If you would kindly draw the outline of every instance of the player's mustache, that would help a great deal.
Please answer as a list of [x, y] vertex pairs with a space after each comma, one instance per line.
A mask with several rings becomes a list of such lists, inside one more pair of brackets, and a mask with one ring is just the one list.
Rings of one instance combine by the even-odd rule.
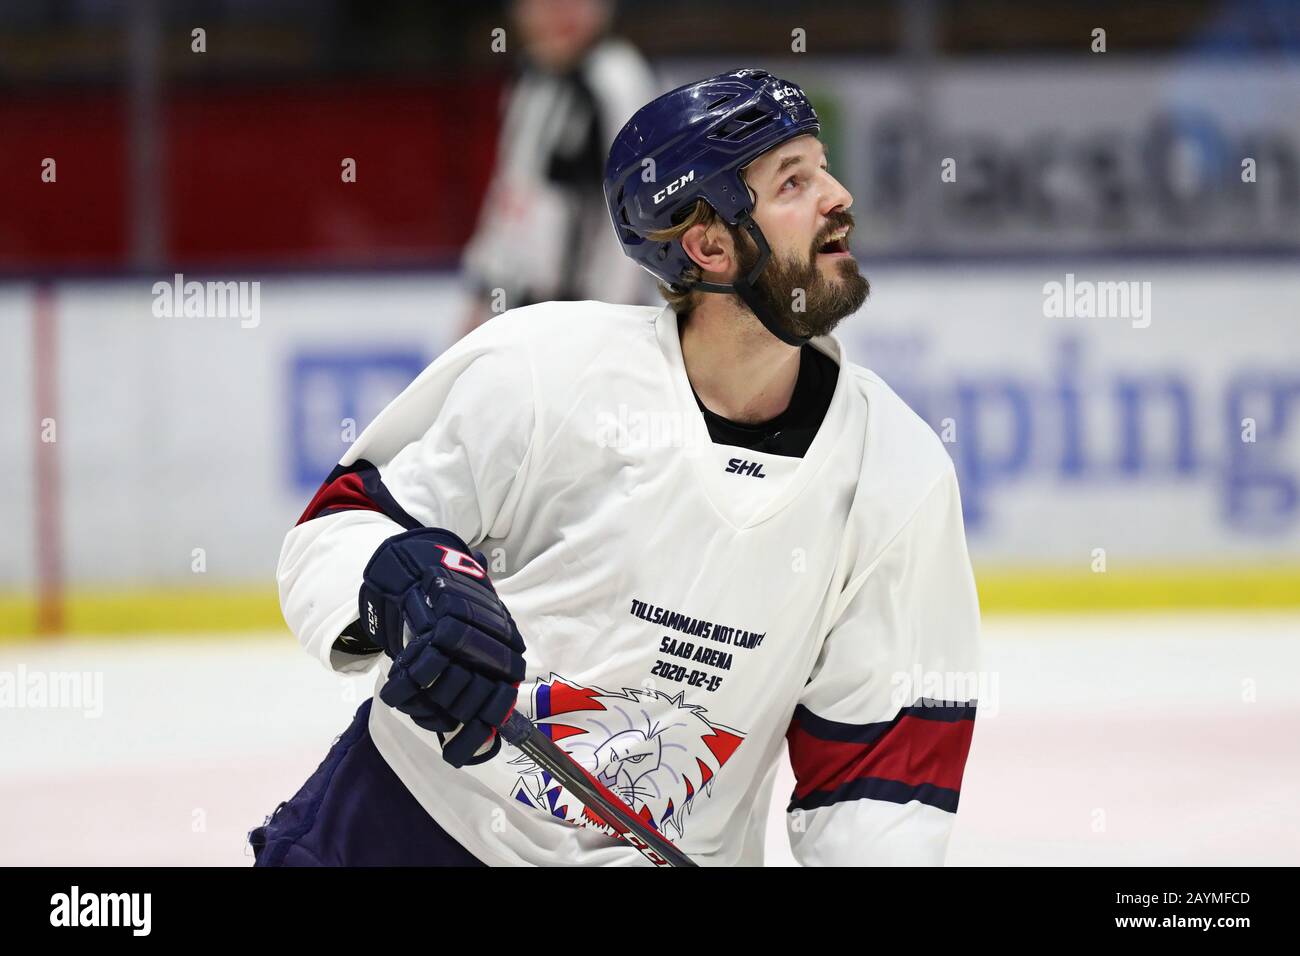
[[842, 228], [846, 228], [852, 231], [855, 227], [855, 222], [853, 217], [850, 213], [844, 212], [833, 215], [828, 225], [812, 246], [812, 253], [815, 259], [818, 250], [829, 241], [830, 236]]

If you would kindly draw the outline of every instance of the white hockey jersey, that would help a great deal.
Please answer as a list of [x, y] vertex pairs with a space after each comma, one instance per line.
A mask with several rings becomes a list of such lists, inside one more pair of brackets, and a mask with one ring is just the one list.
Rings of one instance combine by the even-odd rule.
[[[486, 555], [493, 581], [528, 646], [517, 708], [701, 865], [761, 865], [767, 809], [783, 737], [798, 781], [788, 809], [793, 854], [804, 864], [940, 864], [944, 858], [974, 724], [979, 619], [953, 464], [936, 435], [874, 374], [850, 363], [833, 335], [812, 342], [840, 364], [831, 407], [803, 459], [712, 444], [686, 374], [672, 309], [587, 302], [545, 302], [503, 314], [444, 352], [364, 430], [284, 542], [278, 569], [281, 604], [289, 626], [309, 652], [335, 671], [380, 665], [379, 686], [386, 677], [388, 657], [359, 658], [331, 650], [337, 636], [355, 619], [362, 569], [384, 538], [419, 525], [450, 529]], [[553, 779], [509, 744], [489, 762], [456, 770], [441, 759], [438, 737], [375, 698], [369, 728], [379, 752], [438, 824], [479, 859], [491, 865], [649, 865], [640, 855], [603, 831]]]

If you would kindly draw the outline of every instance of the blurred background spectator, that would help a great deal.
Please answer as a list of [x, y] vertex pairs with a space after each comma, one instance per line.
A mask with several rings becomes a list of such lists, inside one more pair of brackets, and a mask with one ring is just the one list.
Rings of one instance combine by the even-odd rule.
[[516, 0], [510, 10], [522, 36], [525, 62], [506, 99], [492, 181], [465, 256], [465, 272], [473, 291], [469, 329], [496, 312], [541, 301], [598, 299], [628, 303], [653, 301], [654, 290], [647, 276], [609, 240], [610, 227], [601, 187], [609, 145], [628, 117], [660, 92], [645, 62], [631, 45], [608, 34], [614, 4], [608, 0]]

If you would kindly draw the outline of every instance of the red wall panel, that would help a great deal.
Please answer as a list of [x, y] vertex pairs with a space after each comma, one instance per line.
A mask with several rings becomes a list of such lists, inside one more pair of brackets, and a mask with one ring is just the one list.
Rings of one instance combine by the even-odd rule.
[[[128, 163], [124, 103], [118, 94], [98, 91], [84, 94], [57, 94], [32, 97], [5, 95], [0, 99], [0, 268], [99, 267], [124, 263], [128, 241], [126, 176]], [[42, 162], [47, 157], [55, 160], [56, 182], [41, 181]]]
[[[330, 265], [431, 264], [449, 261], [468, 238], [490, 173], [498, 121], [499, 82], [488, 80], [457, 84], [336, 86], [175, 91], [164, 100], [161, 136], [165, 253], [168, 264]], [[87, 95], [46, 95], [0, 101], [0, 267], [9, 270], [125, 266], [129, 261], [129, 170], [126, 105], [120, 94], [99, 92]], [[57, 159], [57, 184], [40, 182], [40, 161], [48, 155]], [[340, 171], [344, 156], [357, 160], [357, 182], [343, 183]]]

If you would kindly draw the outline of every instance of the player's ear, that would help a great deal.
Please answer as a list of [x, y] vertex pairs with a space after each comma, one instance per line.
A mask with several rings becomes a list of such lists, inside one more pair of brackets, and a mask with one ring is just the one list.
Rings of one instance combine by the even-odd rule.
[[688, 255], [705, 273], [725, 274], [730, 270], [735, 260], [735, 250], [732, 238], [722, 222], [716, 221], [708, 225], [700, 223], [690, 227], [681, 237], [682, 246]]

